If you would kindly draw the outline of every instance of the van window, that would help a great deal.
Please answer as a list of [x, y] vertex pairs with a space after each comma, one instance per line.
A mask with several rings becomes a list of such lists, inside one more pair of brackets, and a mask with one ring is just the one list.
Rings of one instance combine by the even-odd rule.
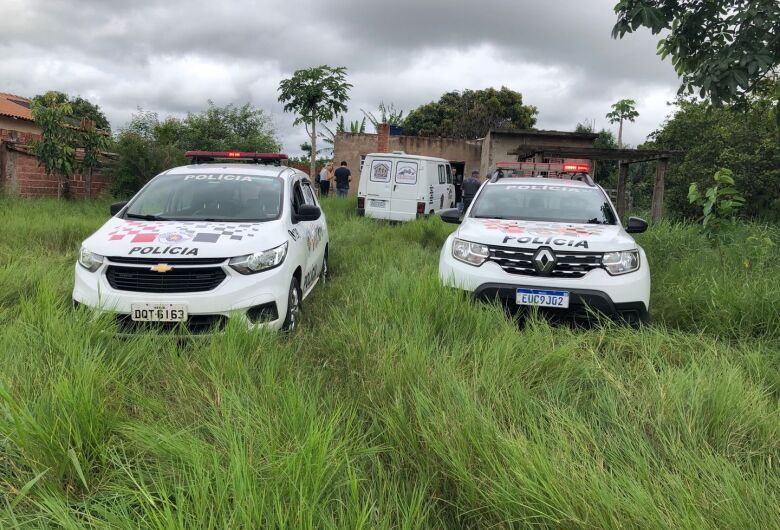
[[446, 182], [445, 167], [443, 164], [439, 164], [438, 167], [439, 184], [445, 184]]
[[398, 161], [396, 165], [395, 180], [396, 184], [403, 184], [414, 185], [417, 183], [418, 163], [411, 161]]
[[451, 166], [448, 163], [446, 166], [446, 180], [447, 184], [452, 184], [453, 182]]
[[392, 161], [388, 160], [372, 160], [370, 170], [370, 180], [374, 182], [379, 182], [386, 183], [390, 182], [390, 174], [392, 166]]

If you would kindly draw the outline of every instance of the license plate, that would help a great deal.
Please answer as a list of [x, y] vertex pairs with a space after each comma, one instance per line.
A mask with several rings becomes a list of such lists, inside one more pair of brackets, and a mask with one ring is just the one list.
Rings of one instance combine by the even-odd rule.
[[569, 292], [565, 291], [560, 291], [546, 290], [518, 288], [516, 292], [516, 301], [517, 305], [532, 306], [560, 308], [569, 308]]
[[173, 322], [186, 321], [188, 316], [187, 311], [187, 306], [183, 304], [168, 304], [161, 303], [157, 304], [131, 304], [131, 318], [133, 321], [148, 322]]
[[386, 200], [376, 200], [372, 199], [370, 200], [369, 201], [369, 205], [370, 207], [379, 208], [385, 208], [386, 204]]

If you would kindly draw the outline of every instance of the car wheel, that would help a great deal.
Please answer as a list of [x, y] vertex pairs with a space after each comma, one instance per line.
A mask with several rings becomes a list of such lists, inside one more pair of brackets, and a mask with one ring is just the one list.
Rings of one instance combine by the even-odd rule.
[[288, 300], [286, 317], [282, 327], [283, 331], [290, 332], [294, 331], [297, 327], [301, 316], [301, 292], [299, 282], [297, 278], [293, 277], [288, 295]]
[[325, 284], [328, 278], [329, 271], [328, 262], [328, 258], [327, 251], [324, 256], [323, 261], [322, 267], [320, 275], [320, 280], [323, 285]]

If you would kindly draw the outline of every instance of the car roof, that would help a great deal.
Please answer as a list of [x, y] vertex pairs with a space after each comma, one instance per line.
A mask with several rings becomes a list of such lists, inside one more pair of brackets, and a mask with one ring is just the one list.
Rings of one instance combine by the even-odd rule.
[[163, 174], [175, 175], [184, 174], [217, 174], [234, 173], [255, 176], [268, 176], [273, 177], [288, 178], [299, 174], [305, 176], [305, 173], [290, 167], [284, 166], [260, 164], [228, 163], [208, 163], [204, 164], [193, 164], [175, 167], [164, 172]]
[[505, 185], [509, 184], [516, 185], [542, 185], [565, 186], [591, 188], [592, 186], [585, 182], [578, 180], [550, 177], [510, 177], [508, 178], [502, 178], [494, 182], [487, 181], [489, 185]]
[[389, 153], [370, 153], [366, 155], [366, 158], [400, 158], [404, 159], [425, 160], [435, 162], [449, 163], [449, 160], [441, 158], [422, 155], [417, 155], [409, 154], [398, 152], [391, 152]]

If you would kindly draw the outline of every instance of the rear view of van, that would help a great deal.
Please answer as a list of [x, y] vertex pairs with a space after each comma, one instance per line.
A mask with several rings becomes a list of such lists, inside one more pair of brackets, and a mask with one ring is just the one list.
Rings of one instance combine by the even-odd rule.
[[443, 209], [454, 207], [455, 195], [449, 161], [439, 158], [411, 155], [401, 152], [392, 153], [374, 153], [366, 155], [360, 176], [358, 191], [358, 215], [396, 221], [406, 221], [433, 214]]

